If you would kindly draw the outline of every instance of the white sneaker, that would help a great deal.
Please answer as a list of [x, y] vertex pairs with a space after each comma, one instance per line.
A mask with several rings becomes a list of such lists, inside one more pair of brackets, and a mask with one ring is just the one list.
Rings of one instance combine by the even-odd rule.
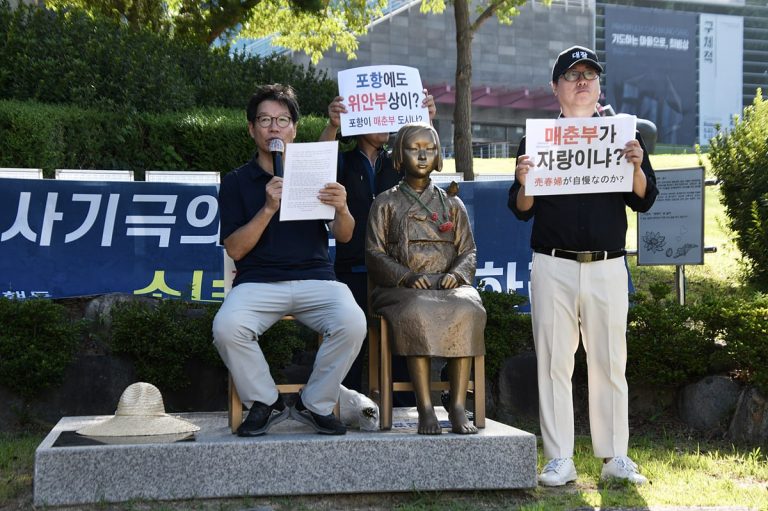
[[554, 458], [548, 461], [538, 478], [539, 485], [547, 486], [561, 486], [565, 484], [577, 480], [577, 474], [572, 458]]
[[603, 465], [601, 473], [601, 480], [613, 478], [626, 480], [634, 484], [639, 485], [646, 484], [648, 479], [639, 473], [638, 467], [635, 462], [626, 456], [616, 456]]

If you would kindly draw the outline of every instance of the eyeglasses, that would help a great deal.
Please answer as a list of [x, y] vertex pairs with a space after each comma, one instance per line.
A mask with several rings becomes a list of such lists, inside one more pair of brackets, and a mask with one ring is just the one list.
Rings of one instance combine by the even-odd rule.
[[289, 126], [292, 122], [292, 118], [288, 116], [283, 115], [275, 117], [267, 115], [263, 115], [256, 117], [255, 121], [260, 127], [265, 128], [271, 128], [273, 119], [276, 123], [279, 128], [285, 128]]
[[591, 81], [596, 79], [599, 77], [599, 73], [595, 70], [589, 69], [582, 72], [576, 70], [568, 70], [561, 75], [565, 80], [570, 82], [574, 82], [579, 80], [582, 76], [584, 80]]

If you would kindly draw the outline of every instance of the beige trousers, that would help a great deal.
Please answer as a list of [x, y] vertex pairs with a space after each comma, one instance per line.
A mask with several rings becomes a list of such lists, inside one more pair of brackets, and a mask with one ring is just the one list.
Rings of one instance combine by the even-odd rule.
[[571, 380], [574, 368], [574, 355], [578, 347], [580, 334], [587, 355], [589, 398], [589, 416], [593, 450], [596, 457], [605, 458], [628, 454], [628, 389], [625, 376], [626, 358], [626, 326], [628, 307], [628, 275], [624, 257], [607, 260], [585, 263], [534, 253], [531, 274], [531, 311], [537, 361], [540, 419], [545, 458], [572, 457], [574, 448], [574, 418]]
[[241, 401], [249, 408], [254, 401], [270, 405], [278, 398], [278, 392], [258, 340], [267, 329], [286, 314], [291, 314], [300, 322], [323, 335], [323, 341], [318, 350], [311, 375], [302, 392], [302, 401], [309, 410], [321, 415], [331, 414], [338, 400], [341, 383], [359, 352], [366, 333], [366, 318], [346, 285], [336, 281], [314, 280], [299, 280], [267, 283], [246, 283], [236, 286], [230, 291], [214, 319], [213, 326], [214, 345], [231, 373]]

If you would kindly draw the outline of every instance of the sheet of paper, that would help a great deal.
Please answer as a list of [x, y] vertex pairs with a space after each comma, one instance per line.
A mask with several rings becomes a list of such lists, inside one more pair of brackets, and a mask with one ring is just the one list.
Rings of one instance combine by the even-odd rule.
[[317, 219], [332, 220], [335, 212], [333, 207], [321, 203], [317, 196], [320, 190], [328, 183], [336, 181], [338, 150], [338, 141], [329, 142], [301, 143], [287, 144], [285, 154], [282, 198], [280, 209], [280, 221], [305, 220], [313, 220]]
[[634, 166], [620, 157], [626, 142], [635, 139], [636, 116], [620, 115], [608, 117], [541, 119], [527, 119], [526, 124], [526, 153], [534, 163], [526, 181], [526, 194], [530, 196], [587, 193], [624, 192], [631, 191]]

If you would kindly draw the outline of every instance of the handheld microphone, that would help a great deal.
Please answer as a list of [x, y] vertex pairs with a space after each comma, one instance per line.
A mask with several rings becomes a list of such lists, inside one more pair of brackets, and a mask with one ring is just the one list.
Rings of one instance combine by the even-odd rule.
[[273, 166], [273, 170], [274, 176], [279, 177], [283, 177], [283, 165], [282, 158], [285, 147], [283, 141], [280, 139], [276, 138], [269, 141], [269, 149], [272, 155]]

